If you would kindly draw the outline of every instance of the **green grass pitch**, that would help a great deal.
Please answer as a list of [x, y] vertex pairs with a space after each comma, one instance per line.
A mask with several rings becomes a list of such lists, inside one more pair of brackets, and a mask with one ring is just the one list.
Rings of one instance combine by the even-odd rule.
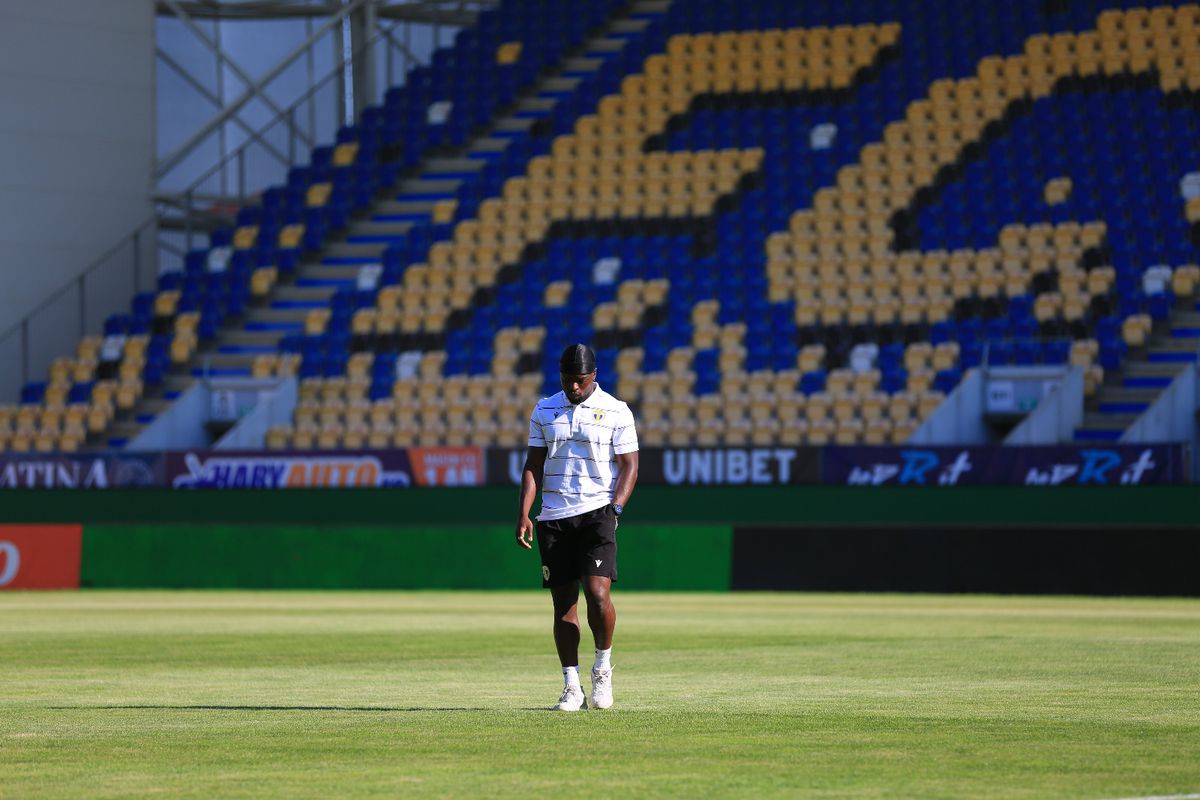
[[[549, 599], [541, 593], [78, 592], [0, 594], [0, 797], [712, 797], [1115, 798], [1200, 793], [1200, 601], [841, 595], [615, 593], [620, 621], [614, 654], [616, 706], [608, 711], [560, 715], [544, 710], [557, 699], [562, 680], [551, 645]], [[591, 665], [590, 637], [585, 630], [584, 673]]]

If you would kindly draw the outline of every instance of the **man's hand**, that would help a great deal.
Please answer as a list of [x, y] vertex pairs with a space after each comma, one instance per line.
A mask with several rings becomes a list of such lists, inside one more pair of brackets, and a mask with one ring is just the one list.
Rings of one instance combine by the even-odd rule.
[[516, 528], [516, 540], [517, 544], [526, 549], [532, 549], [532, 545], [534, 533], [534, 525], [528, 516], [523, 516], [518, 521]]

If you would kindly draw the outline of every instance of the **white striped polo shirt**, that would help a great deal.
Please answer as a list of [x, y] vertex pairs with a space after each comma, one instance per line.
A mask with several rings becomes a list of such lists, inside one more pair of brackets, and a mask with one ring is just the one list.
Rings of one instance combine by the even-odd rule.
[[618, 472], [614, 456], [637, 451], [638, 447], [634, 418], [626, 403], [605, 392], [597, 385], [591, 395], [579, 405], [572, 405], [562, 391], [537, 403], [530, 420], [529, 447], [547, 447], [542, 488], [542, 505], [538, 520], [553, 520], [579, 515], [604, 506], [611, 502]]

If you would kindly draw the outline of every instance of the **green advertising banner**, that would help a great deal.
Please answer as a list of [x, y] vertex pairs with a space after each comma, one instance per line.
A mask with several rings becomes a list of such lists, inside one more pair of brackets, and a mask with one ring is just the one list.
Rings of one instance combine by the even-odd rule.
[[[539, 555], [518, 547], [509, 526], [416, 526], [412, 527], [212, 525], [89, 525], [84, 530], [82, 586], [107, 588], [416, 589], [532, 589], [541, 587]], [[732, 531], [728, 526], [678, 526], [666, 527], [623, 525], [618, 533], [620, 588], [664, 590], [726, 590], [729, 586]]]

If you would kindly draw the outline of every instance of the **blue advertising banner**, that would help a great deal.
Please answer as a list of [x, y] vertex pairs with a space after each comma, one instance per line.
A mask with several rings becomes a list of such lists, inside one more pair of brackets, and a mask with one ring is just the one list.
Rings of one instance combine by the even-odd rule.
[[1137, 485], [1182, 483], [1187, 481], [1185, 446], [1177, 444], [1158, 445], [1122, 445], [1087, 447], [1057, 446], [1032, 446], [828, 447], [823, 452], [822, 483], [838, 485], [899, 485], [922, 486], [989, 485]]
[[164, 460], [161, 453], [142, 454], [63, 455], [57, 454], [9, 454], [0, 456], [0, 489], [96, 489], [163, 486], [164, 482]]
[[166, 453], [166, 484], [173, 488], [260, 489], [314, 488], [368, 488], [426, 486], [475, 486], [484, 483], [484, 460], [481, 448], [465, 447], [378, 450], [289, 452], [269, 451], [174, 451]]
[[199, 489], [366, 488], [408, 486], [412, 484], [411, 466], [405, 450], [387, 451], [325, 451], [306, 453], [292, 452], [240, 451], [192, 451], [168, 452], [166, 459], [167, 484], [173, 488]]
[[[641, 448], [639, 455], [638, 480], [641, 485], [763, 485], [816, 484], [820, 482], [820, 449], [816, 447], [737, 447], [654, 448]], [[493, 449], [488, 451], [487, 477], [490, 485], [520, 485], [527, 450], [522, 448], [513, 450]]]

